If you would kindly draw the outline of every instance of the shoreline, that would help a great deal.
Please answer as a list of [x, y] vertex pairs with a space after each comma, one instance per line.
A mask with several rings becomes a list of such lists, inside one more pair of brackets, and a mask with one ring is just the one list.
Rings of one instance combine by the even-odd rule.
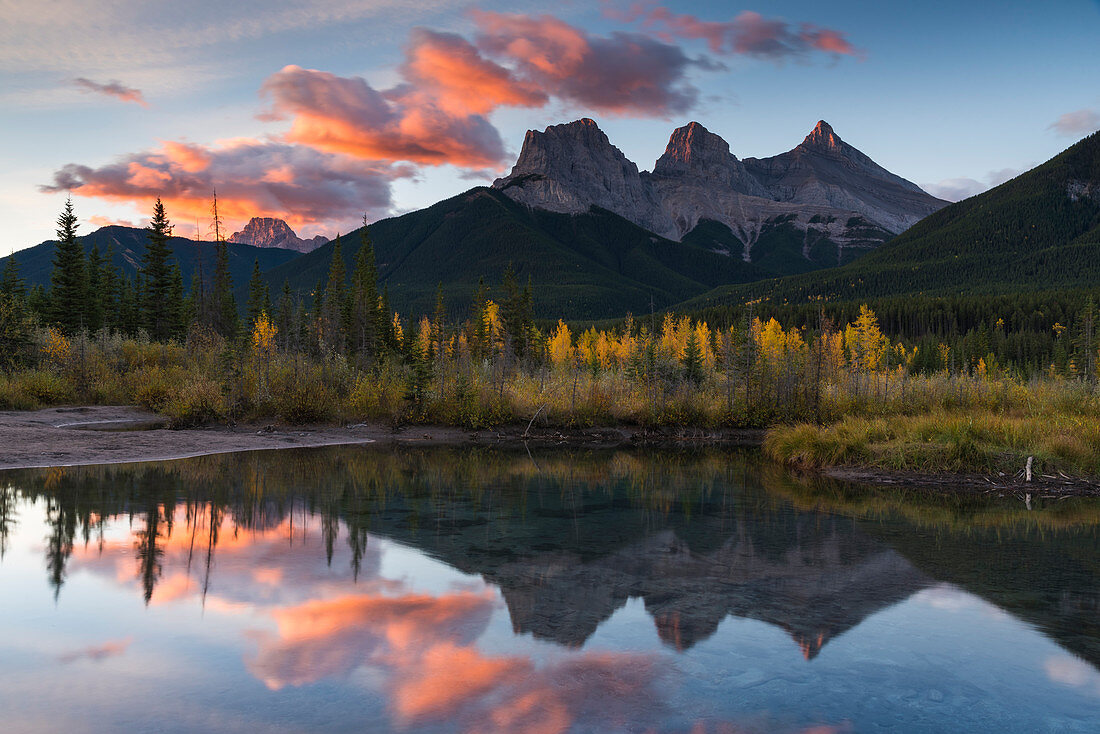
[[71, 406], [47, 408], [35, 411], [0, 411], [0, 470], [33, 469], [174, 460], [234, 452], [347, 445], [408, 446], [558, 446], [606, 448], [625, 446], [722, 446], [759, 447], [765, 432], [757, 430], [648, 429], [637, 427], [570, 429], [541, 429], [528, 431], [525, 424], [478, 430], [432, 425], [408, 425], [395, 430], [388, 425], [368, 423], [339, 426], [330, 424], [292, 427], [258, 423], [179, 429], [164, 429], [161, 416], [133, 406]]
[[[267, 423], [244, 423], [232, 427], [219, 425], [182, 429], [165, 429], [162, 416], [134, 406], [63, 406], [31, 411], [0, 411], [0, 470], [39, 469], [179, 460], [223, 453], [336, 446], [375, 446], [381, 448], [424, 446], [493, 446], [497, 447], [680, 448], [707, 447], [760, 448], [765, 430], [677, 428], [658, 429], [630, 426], [565, 429], [551, 428], [528, 429], [525, 423], [478, 430], [436, 425], [409, 425], [396, 429], [381, 423], [338, 425], [279, 426]], [[967, 472], [932, 472], [900, 471], [866, 465], [841, 464], [808, 469], [804, 473], [872, 487], [959, 494], [1044, 498], [1100, 495], [1100, 479], [1038, 474], [1030, 484], [1018, 477]]]

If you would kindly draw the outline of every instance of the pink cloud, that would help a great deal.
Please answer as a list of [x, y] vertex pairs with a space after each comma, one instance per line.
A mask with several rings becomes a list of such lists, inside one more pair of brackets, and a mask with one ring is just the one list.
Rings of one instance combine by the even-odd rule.
[[446, 109], [428, 92], [407, 84], [383, 93], [374, 89], [363, 78], [348, 78], [291, 65], [282, 69], [264, 82], [262, 92], [271, 101], [268, 119], [292, 119], [292, 125], [286, 136], [287, 141], [324, 151], [342, 153], [361, 158], [390, 161], [403, 161], [431, 165], [451, 164], [466, 167], [496, 166], [505, 154], [498, 131], [481, 115], [456, 115]]
[[1087, 135], [1100, 129], [1100, 113], [1091, 109], [1082, 109], [1063, 114], [1048, 127], [1063, 136], [1076, 137]]
[[109, 641], [99, 645], [94, 645], [62, 655], [58, 659], [64, 663], [70, 663], [85, 659], [95, 662], [99, 662], [107, 658], [119, 656], [125, 653], [132, 641], [132, 637], [120, 640]]
[[417, 29], [413, 33], [406, 60], [402, 70], [405, 77], [415, 83], [418, 89], [432, 92], [441, 108], [455, 115], [474, 114], [486, 114], [501, 106], [524, 107], [540, 107], [549, 101], [546, 92], [530, 82], [518, 79], [512, 71], [482, 56], [476, 47], [461, 36]]
[[698, 62], [689, 58], [677, 47], [640, 34], [619, 32], [606, 36], [595, 36], [553, 17], [473, 11], [472, 15], [479, 28], [476, 46], [489, 55], [515, 65], [518, 76], [541, 88], [546, 94], [579, 104], [598, 112], [643, 117], [661, 116], [685, 111], [694, 105], [698, 91], [686, 81], [686, 71]]
[[656, 31], [665, 39], [680, 38], [705, 41], [712, 52], [722, 54], [745, 55], [777, 61], [818, 52], [840, 56], [861, 56], [862, 52], [851, 44], [843, 32], [808, 23], [792, 24], [780, 18], [769, 19], [754, 11], [743, 11], [730, 21], [707, 21], [692, 15], [676, 13], [666, 7], [645, 3], [635, 3], [624, 11], [605, 5], [605, 15], [629, 22], [642, 22], [643, 27]]
[[126, 155], [112, 163], [98, 167], [70, 164], [55, 172], [52, 183], [39, 188], [46, 192], [70, 191], [75, 195], [149, 207], [158, 196], [176, 221], [209, 220], [212, 190], [218, 188], [219, 212], [229, 225], [256, 216], [280, 216], [293, 226], [357, 219], [365, 211], [375, 216], [389, 212], [391, 205], [390, 183], [396, 178], [411, 174], [409, 169], [376, 162], [367, 163], [344, 156], [332, 155], [306, 147], [266, 141], [240, 139], [209, 147], [177, 142], [167, 143], [160, 149]]
[[114, 97], [122, 101], [138, 104], [144, 107], [149, 107], [142, 92], [136, 88], [128, 87], [116, 80], [112, 80], [107, 83], [99, 83], [84, 77], [79, 77], [73, 80], [73, 84], [83, 91], [96, 93]]

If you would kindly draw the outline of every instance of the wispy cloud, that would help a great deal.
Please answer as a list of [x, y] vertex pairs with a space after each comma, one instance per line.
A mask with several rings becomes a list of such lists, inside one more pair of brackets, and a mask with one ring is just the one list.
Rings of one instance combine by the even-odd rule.
[[637, 2], [624, 9], [611, 3], [604, 2], [604, 15], [629, 23], [641, 23], [642, 27], [652, 30], [665, 39], [679, 38], [705, 41], [712, 52], [718, 54], [743, 55], [775, 61], [804, 57], [814, 53], [824, 53], [835, 57], [846, 56], [862, 57], [865, 53], [850, 42], [844, 32], [804, 22], [793, 24], [781, 18], [767, 18], [755, 11], [744, 11], [727, 21], [706, 20], [694, 15], [678, 13], [655, 3]]
[[59, 660], [63, 663], [70, 663], [84, 659], [97, 662], [124, 654], [132, 642], [132, 637], [119, 640], [109, 641], [99, 645], [95, 645], [79, 649], [59, 656]]
[[1062, 136], [1078, 137], [1090, 134], [1100, 129], [1100, 112], [1087, 108], [1065, 113], [1047, 127]]
[[966, 177], [948, 178], [935, 183], [922, 184], [922, 188], [932, 195], [945, 200], [955, 202], [974, 196], [1004, 183], [1029, 169], [1006, 168], [988, 172], [983, 180]]
[[73, 84], [83, 91], [114, 97], [122, 101], [135, 103], [148, 108], [148, 104], [141, 90], [126, 86], [116, 80], [112, 80], [106, 83], [100, 83], [84, 77], [78, 77], [73, 80]]

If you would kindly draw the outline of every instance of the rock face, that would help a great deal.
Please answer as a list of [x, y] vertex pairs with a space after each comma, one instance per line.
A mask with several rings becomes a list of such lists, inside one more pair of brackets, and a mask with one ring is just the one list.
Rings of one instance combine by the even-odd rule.
[[650, 173], [638, 170], [590, 119], [548, 127], [544, 132], [528, 131], [519, 159], [510, 174], [493, 184], [513, 199], [534, 208], [577, 214], [599, 206], [667, 238], [682, 240], [704, 222], [717, 222], [730, 230], [741, 251], [734, 253], [727, 240], [712, 249], [754, 261], [781, 251], [801, 250], [802, 258], [827, 265], [837, 264], [861, 250], [871, 249], [947, 204], [881, 167], [842, 139], [822, 120], [796, 149], [770, 158], [738, 160], [724, 140], [695, 121], [674, 131], [665, 150]]
[[289, 249], [304, 253], [309, 252], [327, 243], [327, 238], [319, 235], [310, 239], [300, 239], [286, 222], [280, 219], [267, 217], [253, 217], [242, 231], [234, 232], [229, 238], [229, 242], [252, 245], [258, 247]]
[[547, 127], [544, 132], [528, 131], [519, 157], [510, 175], [495, 182], [493, 186], [503, 190], [513, 199], [532, 207], [562, 213], [584, 213], [594, 206], [609, 210], [654, 231], [657, 222], [652, 221], [654, 203], [636, 165], [627, 159], [619, 149], [611, 144], [605, 133], [590, 119], [584, 118], [575, 122]]

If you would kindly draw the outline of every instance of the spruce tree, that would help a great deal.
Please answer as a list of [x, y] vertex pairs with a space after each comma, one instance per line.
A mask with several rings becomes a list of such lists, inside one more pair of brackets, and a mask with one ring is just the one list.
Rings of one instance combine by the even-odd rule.
[[431, 325], [432, 347], [433, 352], [436, 359], [441, 359], [445, 356], [446, 334], [446, 311], [443, 290], [443, 285], [441, 281], [437, 287], [434, 310]]
[[275, 319], [277, 330], [277, 337], [280, 348], [288, 351], [294, 341], [291, 337], [291, 332], [295, 309], [295, 303], [288, 279], [285, 279], [280, 296], [276, 312]]
[[172, 227], [167, 217], [161, 199], [155, 201], [153, 216], [147, 229], [148, 243], [143, 263], [143, 272], [145, 287], [143, 295], [142, 314], [143, 325], [154, 340], [163, 341], [171, 337], [177, 320], [176, 307], [171, 301], [172, 281], [172, 273], [169, 261], [171, 250], [168, 243], [172, 233]]
[[57, 242], [51, 278], [49, 318], [69, 334], [74, 334], [86, 325], [87, 286], [84, 251], [76, 237], [77, 221], [71, 197], [69, 197], [57, 222]]
[[105, 303], [103, 285], [103, 275], [104, 259], [99, 252], [98, 245], [94, 245], [88, 256], [87, 263], [87, 327], [90, 332], [94, 333], [103, 327], [105, 316]]
[[260, 315], [269, 309], [269, 300], [267, 292], [267, 287], [263, 279], [258, 260], [258, 257], [254, 262], [254, 266], [248, 286], [248, 293], [246, 307], [247, 328], [251, 331]]
[[329, 273], [325, 287], [321, 309], [322, 337], [325, 343], [333, 350], [338, 352], [343, 351], [345, 340], [344, 320], [346, 293], [346, 271], [342, 255], [340, 238], [337, 234], [334, 245]]
[[192, 315], [189, 301], [185, 296], [182, 271], [178, 263], [174, 263], [170, 270], [170, 286], [168, 304], [168, 312], [170, 320], [169, 338], [183, 338], [186, 334]]
[[0, 281], [0, 369], [9, 370], [20, 365], [31, 349], [33, 322], [28, 308], [25, 283], [19, 275], [17, 260], [12, 256], [7, 259]]
[[0, 274], [0, 295], [6, 296], [23, 301], [25, 300], [27, 295], [25, 283], [20, 274], [18, 262], [13, 254], [5, 259], [5, 265], [2, 274]]
[[216, 256], [215, 270], [212, 291], [212, 312], [214, 328], [223, 336], [230, 340], [237, 335], [238, 328], [238, 310], [232, 287], [232, 280], [229, 268], [228, 250], [227, 245], [224, 241], [220, 240], [215, 244]]
[[364, 227], [360, 230], [361, 244], [357, 254], [352, 278], [351, 307], [352, 330], [355, 349], [369, 360], [377, 356], [380, 336], [383, 326], [381, 322], [384, 316], [380, 318], [375, 254], [364, 217]]
[[114, 254], [113, 245], [108, 245], [108, 249], [102, 263], [100, 275], [100, 297], [103, 313], [103, 326], [108, 329], [115, 330], [120, 329], [119, 301], [120, 277], [113, 263]]
[[682, 364], [685, 378], [694, 383], [701, 382], [703, 375], [703, 354], [696, 330], [689, 326], [682, 360]]

